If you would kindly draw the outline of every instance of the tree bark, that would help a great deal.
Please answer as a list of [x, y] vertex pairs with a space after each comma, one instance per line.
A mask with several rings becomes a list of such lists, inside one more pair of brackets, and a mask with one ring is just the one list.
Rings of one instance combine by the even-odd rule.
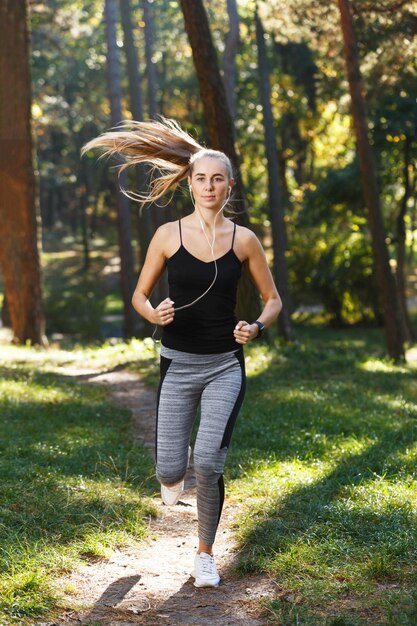
[[139, 57], [134, 39], [131, 17], [131, 5], [130, 0], [119, 0], [119, 6], [124, 38], [124, 47], [127, 67], [130, 109], [135, 120], [143, 120], [143, 100], [142, 85], [140, 71]]
[[[121, 261], [121, 283], [124, 317], [124, 337], [134, 336], [136, 320], [131, 302], [133, 290], [133, 277], [134, 273], [133, 262], [133, 254], [131, 240], [131, 223], [128, 199], [119, 190], [116, 195], [118, 222], [119, 252]], [[105, 0], [105, 15], [107, 46], [107, 76], [111, 113], [111, 122], [113, 127], [122, 120], [121, 105], [122, 97], [121, 93], [120, 72], [116, 38], [117, 4], [115, 0]], [[127, 188], [127, 176], [124, 171], [120, 177], [120, 182], [123, 188]]]
[[[130, 0], [120, 0], [120, 8], [124, 37], [124, 43], [128, 72], [128, 76], [130, 100], [130, 109], [134, 120], [144, 120], [144, 109], [142, 93], [142, 84], [139, 67], [139, 55], [134, 40], [131, 16], [131, 7]], [[140, 251], [140, 264], [142, 268], [145, 261], [147, 250], [155, 228], [156, 218], [153, 211], [159, 210], [155, 207], [145, 206], [140, 208], [138, 204], [138, 231]], [[146, 166], [140, 163], [135, 169], [137, 188], [141, 191], [145, 190], [146, 180]], [[153, 326], [148, 321], [144, 319], [142, 332], [143, 336], [147, 336], [153, 333]], [[152, 301], [155, 305], [155, 299], [158, 299], [158, 303], [163, 299], [160, 295], [160, 285], [158, 282]]]
[[349, 0], [338, 0], [344, 44], [345, 63], [351, 98], [352, 113], [357, 145], [363, 191], [368, 212], [368, 221], [371, 234], [373, 254], [378, 290], [384, 317], [384, 324], [389, 355], [396, 361], [404, 360], [404, 351], [402, 327], [395, 280], [391, 270], [381, 207], [376, 170], [368, 133], [368, 123], [364, 93], [359, 64], [357, 44], [350, 7]]
[[[120, 0], [119, 4], [122, 22], [124, 37], [124, 47], [126, 56], [128, 75], [130, 109], [134, 120], [140, 121], [144, 119], [144, 113], [141, 81], [139, 67], [138, 53], [135, 45], [131, 20], [131, 9], [130, 0]], [[146, 253], [152, 234], [152, 222], [148, 211], [139, 211], [139, 227], [140, 261], [142, 266], [146, 257]], [[135, 167], [136, 183], [139, 191], [143, 191], [145, 186], [146, 174], [144, 165]]]
[[156, 68], [153, 62], [153, 49], [154, 45], [153, 28], [153, 22], [151, 9], [149, 0], [143, 0], [142, 4], [143, 10], [143, 17], [145, 24], [145, 48], [146, 68], [146, 72], [148, 87], [148, 107], [150, 119], [154, 119], [157, 115], [157, 83]]
[[285, 255], [286, 249], [286, 228], [285, 224], [283, 194], [281, 188], [282, 175], [275, 138], [276, 134], [271, 103], [271, 95], [270, 78], [263, 26], [256, 10], [255, 16], [260, 95], [263, 112], [263, 121], [268, 174], [269, 217], [270, 217], [273, 248], [273, 269], [283, 304], [283, 308], [278, 320], [278, 328], [281, 335], [287, 340], [294, 340], [294, 332], [291, 321], [291, 306], [287, 267]]
[[0, 4], [0, 176], [0, 263], [15, 343], [46, 344], [42, 309], [41, 280], [37, 233], [37, 192], [32, 158], [31, 101], [29, 58], [28, 12], [26, 1], [3, 0]]
[[239, 17], [236, 0], [227, 0], [227, 8], [229, 20], [229, 31], [226, 37], [225, 49], [223, 59], [224, 80], [226, 95], [231, 116], [234, 121], [236, 117], [236, 56], [239, 46], [240, 41], [239, 30]]
[[[234, 128], [227, 101], [224, 85], [220, 73], [218, 61], [211, 34], [207, 16], [202, 0], [180, 0], [184, 17], [185, 27], [192, 50], [194, 64], [198, 79], [210, 147], [221, 151], [228, 155], [234, 167], [235, 179], [234, 197], [236, 209], [238, 213], [235, 221], [244, 226], [249, 226], [249, 220], [243, 183], [241, 177], [238, 154], [234, 142]], [[238, 317], [247, 321], [253, 321], [259, 314], [259, 299], [255, 288], [244, 271], [239, 287], [237, 313]]]

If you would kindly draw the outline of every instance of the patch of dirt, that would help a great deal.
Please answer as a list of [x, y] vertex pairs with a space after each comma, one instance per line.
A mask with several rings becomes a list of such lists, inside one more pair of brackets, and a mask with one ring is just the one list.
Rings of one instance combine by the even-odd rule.
[[[193, 468], [192, 461], [186, 477], [185, 494], [175, 507], [165, 507], [158, 497], [155, 501], [160, 516], [149, 521], [149, 539], [114, 553], [109, 560], [87, 564], [59, 582], [58, 588], [68, 590], [60, 606], [67, 607], [53, 623], [38, 622], [38, 626], [67, 625], [127, 626], [139, 624], [154, 626], [263, 626], [269, 623], [261, 614], [259, 600], [270, 597], [276, 589], [274, 582], [265, 577], [251, 576], [236, 578], [229, 573], [236, 553], [231, 531], [237, 505], [228, 504], [227, 497], [215, 544], [215, 557], [222, 581], [217, 589], [198, 589], [193, 586], [193, 580], [190, 576], [197, 544], [197, 514]], [[88, 370], [83, 371], [61, 368], [60, 372], [84, 382], [99, 384], [107, 387], [114, 402], [130, 409], [134, 415], [136, 437], [153, 453], [156, 394], [146, 386], [137, 375], [123, 370], [101, 373]]]

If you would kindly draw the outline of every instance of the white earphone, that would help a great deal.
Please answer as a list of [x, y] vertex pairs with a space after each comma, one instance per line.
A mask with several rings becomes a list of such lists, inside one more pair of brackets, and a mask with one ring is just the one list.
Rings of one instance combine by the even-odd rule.
[[[204, 297], [211, 289], [215, 284], [218, 274], [217, 260], [214, 255], [214, 248], [216, 237], [215, 229], [217, 216], [222, 212], [226, 204], [228, 203], [232, 189], [232, 188], [229, 184], [228, 190], [228, 194], [220, 209], [215, 215], [213, 229], [213, 238], [211, 242], [210, 241], [206, 231], [200, 210], [196, 204], [193, 197], [192, 185], [189, 184], [190, 197], [194, 207], [199, 212], [199, 217], [200, 225], [211, 251], [211, 255], [215, 266], [214, 278], [208, 288], [199, 296], [191, 302], [179, 307], [174, 307], [174, 312], [179, 311], [192, 306]], [[155, 336], [158, 326], [156, 325], [152, 338], [156, 342]]]
[[215, 230], [217, 217], [222, 211], [229, 200], [232, 188], [229, 184], [228, 190], [228, 194], [220, 209], [216, 214], [214, 219], [213, 232], [213, 238], [211, 243], [205, 229], [204, 224], [200, 210], [198, 206], [195, 202], [193, 197], [192, 188], [191, 184], [189, 184], [190, 195], [194, 208], [198, 211], [199, 215], [200, 226], [210, 248], [211, 254], [215, 267], [215, 271], [213, 280], [209, 286], [201, 295], [191, 302], [176, 308], [174, 306], [174, 312], [187, 308], [193, 305], [204, 297], [210, 290], [214, 285], [216, 281], [218, 273], [217, 260], [214, 255], [214, 247], [216, 238], [216, 234]]

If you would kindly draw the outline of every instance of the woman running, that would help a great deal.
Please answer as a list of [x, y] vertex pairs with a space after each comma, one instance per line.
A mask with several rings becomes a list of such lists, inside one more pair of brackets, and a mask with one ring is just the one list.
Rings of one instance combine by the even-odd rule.
[[[185, 475], [191, 454], [190, 439], [199, 404], [200, 420], [193, 453], [197, 489], [198, 535], [199, 543], [192, 574], [196, 587], [216, 587], [220, 581], [213, 556], [213, 546], [224, 500], [223, 471], [233, 429], [245, 392], [245, 371], [243, 345], [257, 338], [278, 316], [282, 305], [260, 242], [251, 230], [233, 223], [223, 212], [229, 200], [234, 183], [231, 161], [224, 153], [202, 147], [172, 119], [147, 122], [128, 122], [119, 130], [101, 135], [84, 146], [83, 152], [98, 147], [105, 150], [104, 154], [122, 156], [126, 162], [120, 168], [147, 161], [161, 174], [154, 178], [147, 194], [133, 194], [142, 203], [155, 201], [187, 179], [193, 210], [187, 217], [160, 226], [151, 240], [132, 300], [135, 310], [151, 323], [162, 327], [160, 363], [160, 381], [157, 404], [155, 453], [157, 477], [161, 484], [161, 498], [166, 505], [176, 505], [183, 491]], [[244, 263], [265, 304], [261, 314], [255, 321], [237, 320], [235, 314], [237, 287]], [[150, 300], [151, 293], [166, 268], [168, 273], [169, 297], [153, 308]]]

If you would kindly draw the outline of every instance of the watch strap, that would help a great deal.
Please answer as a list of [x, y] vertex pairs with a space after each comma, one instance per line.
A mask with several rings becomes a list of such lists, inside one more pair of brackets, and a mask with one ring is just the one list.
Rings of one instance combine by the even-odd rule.
[[258, 320], [254, 321], [253, 324], [256, 324], [258, 327], [259, 331], [257, 336], [255, 337], [257, 338], [261, 337], [262, 333], [264, 332], [265, 328], [264, 324]]

